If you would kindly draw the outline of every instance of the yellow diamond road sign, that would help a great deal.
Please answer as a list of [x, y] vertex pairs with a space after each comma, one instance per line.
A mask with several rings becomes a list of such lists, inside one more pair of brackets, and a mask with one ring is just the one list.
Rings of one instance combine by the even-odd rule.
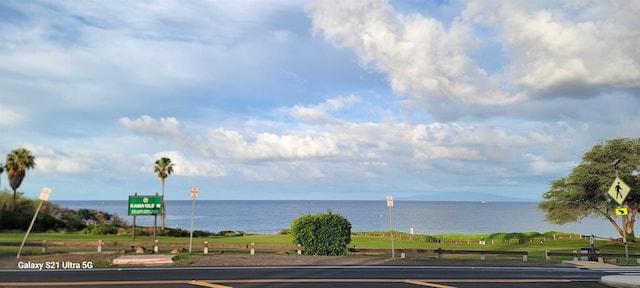
[[619, 205], [623, 205], [622, 204], [628, 195], [630, 191], [630, 187], [619, 178], [617, 176], [616, 178], [608, 191], [608, 195], [614, 199]]
[[628, 215], [628, 208], [616, 208], [615, 212], [617, 217], [618, 216]]

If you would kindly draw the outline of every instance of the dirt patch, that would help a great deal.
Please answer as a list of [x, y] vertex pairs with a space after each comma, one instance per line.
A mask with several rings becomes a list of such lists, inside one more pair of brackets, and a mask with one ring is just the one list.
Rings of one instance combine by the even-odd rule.
[[[210, 254], [194, 256], [191, 263], [186, 265], [204, 267], [237, 266], [344, 266], [397, 265], [438, 266], [535, 266], [549, 267], [560, 265], [540, 262], [524, 262], [520, 260], [464, 260], [442, 259], [395, 259], [367, 256], [317, 256], [295, 255], [264, 255]], [[0, 257], [0, 269], [19, 269], [18, 262], [47, 263], [59, 263], [68, 262], [76, 263], [91, 262], [92, 267], [111, 267], [112, 260], [121, 254], [81, 253], [66, 253], [64, 254], [30, 255], [22, 256], [19, 260], [14, 256], [4, 255]]]
[[395, 265], [436, 266], [507, 266], [511, 267], [516, 266], [541, 266], [546, 267], [555, 265], [546, 263], [534, 262], [526, 262], [515, 260], [488, 260], [484, 261], [478, 260], [412, 259], [395, 259], [365, 256], [316, 256], [294, 255], [234, 255], [215, 254], [196, 257], [191, 266], [206, 266], [210, 267], [221, 266], [342, 266]]
[[20, 262], [25, 263], [29, 262], [34, 263], [44, 263], [42, 264], [50, 263], [49, 266], [54, 268], [60, 267], [65, 263], [69, 262], [73, 263], [77, 263], [82, 266], [85, 262], [85, 268], [98, 266], [102, 265], [104, 267], [105, 263], [111, 263], [112, 259], [118, 255], [114, 254], [105, 254], [92, 252], [90, 253], [67, 253], [57, 254], [35, 255], [24, 255], [17, 259], [15, 255], [10, 256], [8, 255], [0, 255], [0, 269], [20, 269], [18, 265]]

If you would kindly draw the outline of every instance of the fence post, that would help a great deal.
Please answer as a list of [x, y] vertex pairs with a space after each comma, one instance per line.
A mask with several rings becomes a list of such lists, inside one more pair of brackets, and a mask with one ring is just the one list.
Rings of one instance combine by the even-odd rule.
[[297, 251], [298, 255], [301, 255], [302, 253], [302, 247], [301, 249], [302, 245], [300, 244], [296, 245], [298, 246], [298, 250]]
[[551, 257], [549, 255], [549, 250], [546, 250], [545, 253], [546, 262], [549, 263], [551, 262]]
[[527, 262], [528, 260], [528, 251], [524, 251], [523, 258], [523, 262]]
[[485, 260], [485, 254], [486, 253], [482, 252], [480, 254], [480, 260]]
[[46, 253], [47, 251], [47, 240], [42, 240], [42, 253]]
[[251, 256], [255, 255], [255, 243], [251, 243], [250, 246], [250, 255], [253, 255]]
[[159, 249], [158, 244], [159, 246], [159, 242], [156, 238], [156, 240], [154, 240], [154, 244], [153, 249], [154, 253], [158, 253]]
[[204, 254], [208, 254], [209, 250], [208, 243], [209, 245], [208, 241], [204, 241], [204, 250], [203, 252]]
[[577, 250], [573, 250], [574, 255], [573, 260], [574, 261], [578, 261], [578, 257]]
[[103, 251], [103, 247], [104, 243], [103, 240], [98, 240], [97, 252], [100, 253], [104, 252]]

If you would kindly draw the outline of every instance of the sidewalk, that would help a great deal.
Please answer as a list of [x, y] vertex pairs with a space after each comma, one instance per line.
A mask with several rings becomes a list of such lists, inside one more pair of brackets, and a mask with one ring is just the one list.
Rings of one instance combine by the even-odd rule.
[[[601, 277], [601, 283], [608, 286], [612, 287], [621, 288], [640, 288], [640, 275], [609, 275]], [[599, 267], [608, 268], [606, 267], [614, 268], [619, 266], [612, 264], [602, 263], [590, 261], [563, 261], [563, 264], [567, 264], [582, 267]]]
[[609, 276], [603, 276], [601, 279], [601, 283], [608, 286], [613, 287], [618, 287], [618, 288], [622, 287], [627, 288], [640, 288], [640, 276], [624, 275], [611, 275]]

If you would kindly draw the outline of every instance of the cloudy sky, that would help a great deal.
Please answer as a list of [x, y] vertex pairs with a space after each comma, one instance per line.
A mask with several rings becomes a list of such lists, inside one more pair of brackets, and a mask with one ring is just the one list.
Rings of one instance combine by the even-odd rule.
[[[640, 136], [640, 1], [343, 1], [219, 1], [0, 1], [0, 154], [25, 146], [36, 156], [36, 169], [29, 171], [19, 190], [34, 198], [45, 185], [53, 189], [51, 200], [126, 199], [127, 195], [160, 193], [160, 182], [153, 172], [154, 160], [168, 156], [175, 164], [175, 173], [166, 180], [167, 199], [189, 199], [189, 187], [200, 186], [202, 199], [382, 199], [391, 194], [397, 198], [436, 193], [476, 192], [538, 200], [550, 181], [566, 175], [586, 151], [603, 139]], [[1, 188], [9, 188], [6, 173], [2, 175]]]

